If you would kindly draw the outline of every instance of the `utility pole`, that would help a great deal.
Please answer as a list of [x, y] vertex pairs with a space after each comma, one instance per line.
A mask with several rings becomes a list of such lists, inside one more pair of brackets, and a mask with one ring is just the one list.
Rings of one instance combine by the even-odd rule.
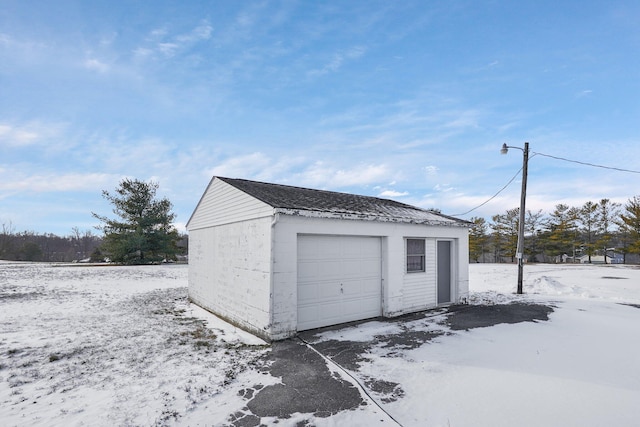
[[529, 142], [524, 142], [524, 148], [508, 146], [506, 143], [502, 145], [501, 154], [506, 154], [509, 148], [515, 148], [523, 151], [522, 184], [520, 206], [519, 213], [518, 236], [516, 255], [518, 267], [517, 294], [523, 294], [523, 276], [524, 254], [524, 238], [525, 220], [526, 198], [528, 168], [529, 148]]

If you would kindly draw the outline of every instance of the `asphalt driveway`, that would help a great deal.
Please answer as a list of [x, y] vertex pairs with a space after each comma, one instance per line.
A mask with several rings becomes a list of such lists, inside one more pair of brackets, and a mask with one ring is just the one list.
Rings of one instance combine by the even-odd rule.
[[332, 334], [333, 339], [324, 339], [322, 335], [329, 331], [336, 331], [372, 321], [359, 322], [302, 332], [295, 338], [273, 343], [271, 351], [261, 368], [271, 375], [283, 379], [280, 384], [266, 386], [256, 385], [241, 392], [246, 401], [246, 406], [242, 412], [232, 415], [229, 424], [233, 426], [259, 426], [261, 417], [274, 417], [285, 420], [295, 413], [311, 414], [315, 417], [327, 417], [342, 411], [355, 409], [374, 399], [374, 404], [383, 404], [404, 398], [404, 391], [399, 383], [361, 376], [358, 388], [353, 381], [348, 381], [330, 370], [328, 364], [347, 373], [349, 377], [358, 372], [368, 353], [374, 347], [386, 349], [390, 357], [401, 351], [427, 345], [435, 338], [447, 334], [454, 334], [476, 328], [489, 327], [503, 323], [546, 321], [553, 310], [553, 306], [529, 303], [515, 302], [509, 304], [487, 305], [462, 305], [416, 313], [391, 319], [374, 319], [380, 325], [379, 330], [369, 341], [356, 341], [338, 338], [341, 334]]

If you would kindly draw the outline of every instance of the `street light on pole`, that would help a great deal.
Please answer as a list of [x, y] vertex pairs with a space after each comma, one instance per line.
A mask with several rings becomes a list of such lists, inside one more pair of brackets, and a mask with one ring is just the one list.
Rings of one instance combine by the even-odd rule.
[[524, 148], [509, 146], [505, 143], [502, 145], [501, 154], [507, 154], [509, 148], [520, 149], [523, 153], [522, 184], [520, 206], [519, 214], [518, 235], [516, 254], [518, 265], [518, 271], [517, 294], [523, 294], [523, 275], [524, 253], [524, 229], [525, 215], [526, 193], [528, 168], [529, 148], [529, 142], [524, 142]]

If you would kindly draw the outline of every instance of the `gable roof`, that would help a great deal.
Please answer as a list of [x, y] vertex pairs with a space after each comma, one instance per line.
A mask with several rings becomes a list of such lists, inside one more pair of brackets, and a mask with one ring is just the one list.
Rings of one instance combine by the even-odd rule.
[[388, 199], [337, 192], [313, 189], [254, 181], [221, 177], [214, 177], [265, 203], [275, 208], [277, 212], [293, 215], [374, 220], [383, 221], [456, 226], [470, 226], [469, 222], [417, 207]]

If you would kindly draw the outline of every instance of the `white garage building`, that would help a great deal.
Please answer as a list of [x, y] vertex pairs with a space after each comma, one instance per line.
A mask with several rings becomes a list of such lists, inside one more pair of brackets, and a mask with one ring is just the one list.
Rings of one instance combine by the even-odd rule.
[[295, 335], [298, 331], [380, 316], [391, 317], [448, 304], [467, 301], [468, 292], [468, 222], [391, 200], [237, 179], [213, 177], [186, 226], [189, 232], [189, 297], [195, 303], [236, 325], [268, 340], [282, 339]]

